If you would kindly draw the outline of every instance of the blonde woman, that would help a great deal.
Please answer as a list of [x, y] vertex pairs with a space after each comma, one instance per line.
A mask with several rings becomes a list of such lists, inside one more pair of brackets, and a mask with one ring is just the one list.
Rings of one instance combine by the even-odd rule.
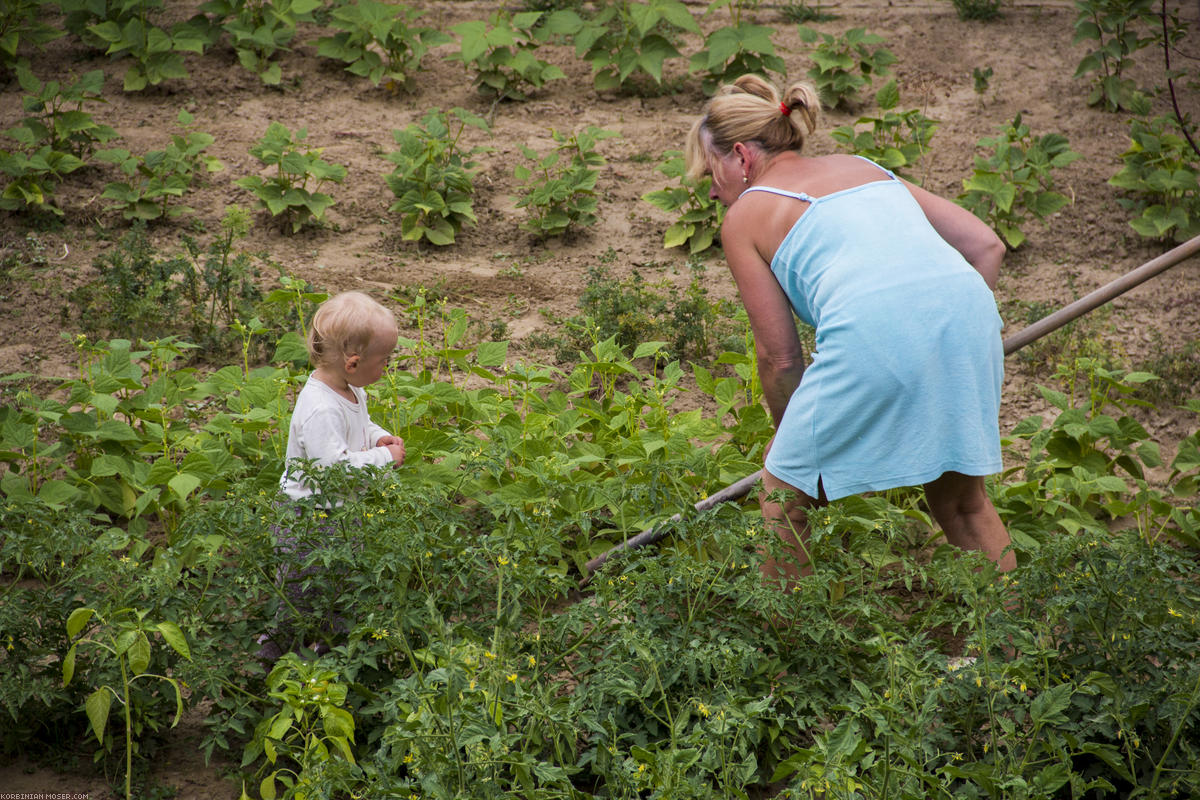
[[[767, 576], [791, 579], [806, 570], [806, 509], [850, 494], [924, 484], [931, 511], [951, 544], [984, 552], [1004, 571], [1016, 565], [1007, 532], [985, 491], [984, 476], [1001, 470], [998, 413], [1003, 367], [1001, 324], [992, 293], [1005, 249], [992, 230], [967, 210], [901, 179], [867, 159], [846, 155], [808, 157], [801, 153], [819, 118], [817, 93], [805, 83], [792, 83], [782, 95], [764, 79], [749, 74], [724, 87], [706, 106], [687, 137], [687, 162], [691, 176], [711, 175], [711, 195], [727, 206], [720, 242], [753, 328], [763, 391], [777, 430], [765, 460], [762, 510], [794, 555], [794, 563], [767, 564]], [[792, 313], [816, 329], [816, 348], [807, 370]]]

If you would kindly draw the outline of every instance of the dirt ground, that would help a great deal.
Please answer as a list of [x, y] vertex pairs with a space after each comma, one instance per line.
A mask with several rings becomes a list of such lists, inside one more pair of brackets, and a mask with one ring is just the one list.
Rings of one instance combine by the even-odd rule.
[[[35, 74], [45, 81], [104, 68], [106, 105], [92, 108], [93, 116], [122, 134], [116, 145], [138, 153], [163, 147], [183, 107], [217, 140], [209, 151], [226, 165], [187, 198], [209, 231], [215, 231], [226, 204], [251, 205], [252, 197], [233, 182], [261, 170], [248, 150], [272, 121], [308, 130], [308, 141], [350, 171], [324, 226], [287, 236], [261, 215], [242, 249], [267, 252], [287, 273], [308, 279], [323, 290], [365, 289], [384, 299], [401, 287], [439, 287], [480, 322], [505, 322], [516, 358], [540, 356], [522, 345], [533, 332], [551, 325], [543, 311], [570, 317], [586, 284], [587, 271], [612, 247], [617, 276], [637, 268], [649, 279], [687, 281], [686, 253], [662, 249], [662, 233], [672, 220], [639, 198], [670, 183], [653, 168], [664, 150], [679, 148], [705, 97], [682, 59], [667, 63], [672, 91], [653, 98], [594, 92], [588, 66], [567, 47], [547, 47], [538, 53], [563, 67], [568, 79], [551, 82], [525, 102], [493, 105], [473, 90], [461, 64], [442, 59], [453, 46], [439, 47], [425, 57], [415, 94], [395, 94], [343, 71], [341, 64], [316, 56], [317, 29], [306, 29], [283, 60], [282, 86], [269, 88], [240, 66], [228, 45], [186, 60], [190, 76], [133, 95], [120, 91], [125, 65], [88, 51], [74, 39], [60, 39], [30, 58]], [[1086, 48], [1072, 44], [1073, 4], [1067, 0], [1006, 2], [1002, 18], [986, 24], [960, 21], [947, 0], [845, 0], [819, 4], [837, 17], [815, 27], [835, 34], [857, 26], [882, 36], [896, 57], [902, 109], [917, 108], [940, 124], [920, 171], [925, 188], [953, 197], [971, 171], [977, 142], [1021, 113], [1035, 134], [1062, 133], [1083, 157], [1058, 174], [1059, 189], [1075, 200], [1043, 226], [1027, 225], [1028, 243], [1008, 258], [996, 293], [1011, 334], [1026, 325], [1028, 304], [1056, 309], [1165, 251], [1165, 246], [1143, 240], [1129, 227], [1116, 190], [1107, 184], [1128, 144], [1128, 117], [1087, 107], [1088, 82], [1071, 77]], [[71, 309], [63, 315], [66, 292], [89, 277], [93, 259], [120, 238], [126, 224], [98, 198], [106, 182], [119, 178], [116, 168], [102, 165], [72, 174], [57, 194], [65, 222], [46, 228], [0, 211], [0, 253], [40, 253], [20, 279], [0, 287], [0, 375], [27, 371], [46, 378], [73, 375]], [[457, 106], [492, 117], [493, 135], [470, 130], [469, 142], [493, 148], [481, 158], [473, 207], [480, 221], [445, 249], [401, 242], [383, 176], [391, 167], [379, 154], [395, 149], [390, 132], [420, 119], [429, 108]], [[591, 124], [620, 133], [597, 147], [607, 160], [599, 181], [600, 222], [576, 237], [540, 243], [518, 227], [527, 217], [515, 206], [513, 165], [524, 162], [519, 144], [547, 153], [552, 129], [571, 131]], [[1089, 317], [1088, 332], [1132, 368], [1200, 341], [1200, 259], [1191, 259]], [[177, 787], [179, 798], [236, 797], [239, 790], [195, 756], [195, 729], [185, 726], [154, 772], [159, 783]], [[24, 761], [0, 768], [0, 785], [7, 791], [85, 791], [94, 799], [108, 796], [103, 778], [57, 774]], [[1033, 388], [1047, 373], [1036, 362], [1009, 358], [1001, 429], [1046, 407]], [[801, 78], [810, 66], [805, 47], [778, 7], [765, 3], [755, 13], [756, 22], [776, 27], [775, 42], [792, 78]], [[422, 3], [422, 24], [446, 30], [456, 22], [487, 17], [500, 3], [446, 0]], [[1194, 415], [1166, 407], [1148, 415], [1145, 426], [1167, 449], [1197, 426]], [[810, 148], [813, 154], [835, 152], [828, 131], [874, 109], [827, 112]], [[0, 86], [0, 131], [19, 122], [21, 90], [12, 79]], [[1133, 77], [1146, 86], [1164, 86], [1161, 52], [1141, 51]], [[712, 298], [736, 296], [718, 251], [703, 278]], [[175, 250], [189, 219], [152, 225], [151, 236], [163, 253]], [[1200, 58], [1200, 8], [1188, 1], [1182, 11], [1193, 27], [1180, 50]], [[1200, 92], [1183, 85], [1185, 110], [1200, 116]], [[168, 0], [169, 17], [187, 18], [198, 4]], [[986, 92], [975, 92], [972, 69], [993, 70]], [[728, 22], [723, 10], [701, 22], [706, 30]], [[698, 18], [706, 6], [689, 2]]]

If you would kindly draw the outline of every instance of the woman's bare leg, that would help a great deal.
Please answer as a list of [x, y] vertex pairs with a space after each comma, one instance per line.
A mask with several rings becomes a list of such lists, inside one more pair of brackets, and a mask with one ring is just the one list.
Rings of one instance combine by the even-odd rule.
[[937, 479], [925, 485], [926, 496], [934, 517], [941, 526], [948, 542], [964, 549], [982, 551], [995, 562], [1000, 571], [1007, 572], [1016, 566], [1015, 556], [1011, 551], [1004, 553], [1011, 540], [995, 508], [987, 494], [983, 477], [966, 475], [956, 472], [946, 472]]
[[[811, 572], [806, 544], [808, 530], [807, 521], [807, 509], [825, 504], [820, 500], [812, 497], [764, 470], [760, 505], [767, 531], [776, 533], [783, 542], [785, 551], [790, 557], [778, 561], [771, 559], [764, 561], [761, 571], [764, 577], [772, 581], [785, 580], [789, 586], [800, 577]], [[783, 494], [782, 503], [776, 500]]]

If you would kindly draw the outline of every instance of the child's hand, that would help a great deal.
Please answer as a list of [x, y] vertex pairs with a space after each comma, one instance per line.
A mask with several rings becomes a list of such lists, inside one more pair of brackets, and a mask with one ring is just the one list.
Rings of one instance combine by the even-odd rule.
[[376, 443], [376, 446], [382, 446], [387, 448], [392, 457], [394, 465], [398, 466], [402, 464], [405, 458], [406, 452], [402, 438], [392, 435], [382, 436]]

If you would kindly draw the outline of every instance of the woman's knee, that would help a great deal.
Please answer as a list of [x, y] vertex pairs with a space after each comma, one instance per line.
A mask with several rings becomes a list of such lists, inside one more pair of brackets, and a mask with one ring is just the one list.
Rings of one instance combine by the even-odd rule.
[[985, 481], [982, 476], [971, 476], [956, 472], [946, 472], [937, 479], [925, 485], [926, 497], [934, 516], [939, 519], [949, 516], [960, 516], [976, 514], [985, 511], [992, 506], [986, 491]]

